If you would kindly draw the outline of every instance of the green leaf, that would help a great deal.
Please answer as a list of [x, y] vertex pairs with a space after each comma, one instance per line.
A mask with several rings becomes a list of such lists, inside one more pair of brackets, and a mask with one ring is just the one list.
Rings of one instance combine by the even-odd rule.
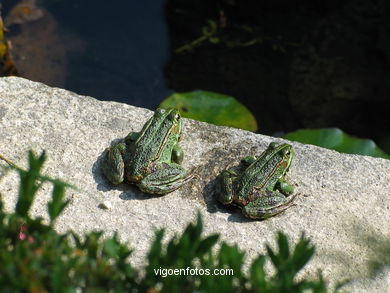
[[286, 236], [286, 235], [279, 231], [278, 234], [278, 238], [279, 254], [281, 258], [287, 259], [288, 258], [290, 253], [289, 252], [289, 247], [288, 240]]
[[245, 254], [245, 252], [241, 252], [236, 244], [235, 245], [231, 245], [227, 244], [224, 242], [222, 242], [219, 254], [219, 262], [220, 267], [228, 267], [234, 270], [235, 277], [239, 277], [241, 273], [242, 275], [241, 269], [243, 262]]
[[103, 242], [103, 250], [109, 257], [113, 257], [114, 258], [117, 256], [120, 249], [120, 244], [116, 239], [116, 235], [112, 238], [108, 239]]
[[200, 238], [202, 232], [203, 226], [202, 218], [200, 213], [198, 213], [197, 217], [197, 221], [193, 223], [189, 223], [188, 225], [184, 231], [180, 239], [179, 238], [179, 242], [183, 241], [185, 241], [181, 239], [188, 238], [191, 243], [192, 244]]
[[64, 209], [70, 202], [70, 200], [63, 201], [64, 196], [66, 184], [62, 183], [62, 182], [58, 180], [54, 182], [54, 186], [52, 194], [52, 199], [53, 200], [48, 203], [48, 210], [51, 224], [53, 224], [55, 220], [61, 213]]
[[103, 234], [103, 232], [101, 231], [93, 231], [86, 235], [84, 245], [87, 250], [89, 258], [90, 258], [95, 261], [98, 256], [100, 245], [100, 239]]
[[[179, 253], [178, 245], [179, 247], [177, 236], [174, 236], [169, 242], [166, 249], [166, 258], [164, 258], [166, 262], [163, 264], [167, 264], [171, 265], [172, 263], [171, 261], [175, 260], [178, 258], [180, 251]], [[163, 258], [163, 255], [158, 256], [162, 258]]]
[[155, 231], [155, 238], [152, 243], [148, 254], [149, 267], [157, 266], [161, 256], [162, 252], [162, 240], [165, 233], [163, 228], [159, 230]]
[[250, 278], [252, 285], [253, 291], [256, 292], [264, 292], [262, 291], [266, 289], [266, 283], [264, 267], [265, 261], [265, 256], [261, 255], [259, 257], [254, 260], [251, 266], [250, 271]]
[[[326, 283], [322, 276], [322, 275], [319, 271], [318, 276], [318, 281], [313, 281], [301, 280], [301, 281], [297, 283], [295, 287], [299, 289], [299, 292], [306, 292], [307, 290], [311, 290], [311, 292], [316, 293], [324, 293], [328, 292], [326, 287]], [[338, 290], [336, 287], [333, 292], [338, 292]]]
[[197, 248], [197, 252], [198, 256], [207, 253], [217, 242], [219, 238], [219, 236], [220, 235], [217, 234], [209, 236], [202, 240]]
[[40, 175], [40, 171], [44, 162], [46, 159], [45, 151], [37, 158], [30, 149], [28, 156], [29, 160], [29, 170], [25, 171], [17, 168], [16, 169], [19, 174], [21, 182], [20, 182], [18, 199], [15, 210], [18, 215], [22, 217], [28, 217], [28, 211], [30, 208], [34, 198], [37, 191], [41, 186], [41, 182], [38, 181]]
[[72, 240], [73, 239], [75, 243], [77, 248], [82, 248], [82, 243], [80, 238], [75, 232], [71, 231], [68, 233], [72, 236]]
[[302, 269], [308, 262], [313, 255], [314, 253], [314, 247], [310, 245], [310, 244], [309, 240], [305, 239], [303, 234], [300, 240], [296, 245], [293, 252], [291, 259], [291, 260], [294, 265], [294, 273], [298, 273], [300, 269]]
[[375, 157], [380, 157], [390, 159], [390, 156], [380, 149], [375, 143], [375, 142], [369, 139], [361, 139], [347, 134], [337, 128], [322, 128], [318, 129], [303, 129], [288, 133], [283, 136], [283, 138], [294, 141], [296, 141], [307, 144], [311, 144], [326, 148], [335, 150], [344, 153], [364, 155]]
[[280, 268], [279, 267], [281, 264], [278, 257], [274, 252], [270, 246], [268, 245], [266, 245], [266, 247], [267, 253], [271, 260], [273, 264], [276, 268]]
[[178, 93], [173, 94], [164, 100], [160, 105], [161, 108], [166, 108], [173, 107], [179, 109], [183, 117], [189, 118], [210, 123], [215, 125], [235, 127], [255, 132], [258, 128], [256, 119], [250, 111], [233, 97], [213, 92], [205, 91], [192, 91], [194, 92]]

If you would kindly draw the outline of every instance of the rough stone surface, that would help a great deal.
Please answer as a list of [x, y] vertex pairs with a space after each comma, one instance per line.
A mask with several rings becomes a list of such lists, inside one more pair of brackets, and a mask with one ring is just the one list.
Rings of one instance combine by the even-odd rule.
[[[314, 277], [320, 268], [332, 287], [337, 281], [349, 278], [355, 279], [346, 288], [352, 292], [390, 292], [390, 271], [388, 266], [374, 277], [369, 278], [369, 264], [376, 262], [383, 263], [383, 249], [389, 249], [390, 227], [390, 161], [371, 157], [343, 154], [314, 146], [292, 143], [296, 154], [287, 177], [296, 185], [296, 191], [300, 194], [296, 200], [296, 205], [280, 215], [264, 221], [250, 221], [243, 217], [237, 209], [220, 206], [213, 197], [215, 178], [224, 168], [238, 163], [240, 158], [246, 155], [261, 153], [271, 141], [283, 140], [225, 127], [219, 127], [187, 119], [184, 120], [184, 134], [181, 144], [185, 153], [184, 168], [195, 169], [199, 177], [179, 190], [162, 197], [146, 196], [134, 186], [123, 184], [114, 187], [104, 179], [99, 168], [103, 150], [115, 140], [124, 137], [129, 131], [138, 131], [151, 115], [152, 111], [114, 102], [102, 102], [90, 97], [80, 96], [75, 93], [19, 78], [0, 78], [0, 153], [24, 168], [27, 164], [26, 152], [31, 148], [38, 152], [45, 149], [49, 157], [44, 167], [44, 174], [59, 178], [78, 186], [80, 191], [68, 190], [66, 195], [72, 200], [70, 205], [59, 219], [56, 227], [58, 231], [73, 230], [80, 233], [92, 230], [103, 230], [108, 233], [118, 231], [121, 239], [129, 243], [135, 250], [132, 260], [133, 265], [142, 266], [153, 235], [153, 227], [165, 228], [169, 236], [181, 231], [195, 216], [198, 210], [204, 215], [205, 233], [220, 233], [223, 240], [238, 244], [241, 249], [246, 250], [248, 259], [265, 252], [264, 243], [274, 245], [276, 231], [280, 230], [286, 232], [291, 240], [297, 240], [303, 230], [316, 246], [316, 255], [300, 275]], [[7, 210], [11, 211], [15, 205], [18, 182], [17, 174], [11, 173], [0, 180], [0, 190]], [[46, 205], [50, 195], [50, 187], [45, 185], [33, 204], [31, 214], [46, 216]], [[112, 203], [111, 209], [102, 209], [98, 206], [107, 199]]]

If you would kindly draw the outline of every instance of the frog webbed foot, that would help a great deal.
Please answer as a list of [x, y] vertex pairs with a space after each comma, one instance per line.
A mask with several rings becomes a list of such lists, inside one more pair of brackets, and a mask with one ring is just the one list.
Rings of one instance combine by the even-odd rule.
[[256, 200], [252, 201], [242, 208], [242, 212], [246, 217], [254, 219], [265, 219], [278, 214], [282, 212], [295, 204], [293, 202], [296, 196], [297, 195], [287, 197], [283, 194], [277, 191], [264, 191]]
[[104, 159], [102, 163], [102, 170], [105, 176], [108, 180], [114, 184], [118, 184], [124, 181], [124, 166], [123, 153], [125, 152], [126, 146], [124, 143], [120, 143], [108, 148], [105, 150]]
[[179, 165], [174, 163], [168, 164], [163, 162], [157, 170], [151, 173], [142, 179], [137, 185], [143, 192], [155, 194], [165, 194], [171, 192], [175, 190], [185, 183], [192, 179], [195, 176], [191, 173], [189, 173], [183, 168]]

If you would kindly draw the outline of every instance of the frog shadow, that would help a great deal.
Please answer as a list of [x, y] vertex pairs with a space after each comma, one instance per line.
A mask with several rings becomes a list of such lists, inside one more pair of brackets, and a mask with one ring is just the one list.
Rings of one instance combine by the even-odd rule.
[[[101, 168], [103, 161], [105, 152], [103, 151], [98, 157], [92, 166], [92, 170], [91, 170], [93, 178], [97, 184], [97, 190], [104, 192], [108, 192], [111, 190], [117, 190], [121, 191], [119, 198], [123, 200], [146, 200], [152, 198], [159, 197], [162, 195], [151, 195], [145, 196], [145, 193], [141, 192], [135, 185], [125, 182], [117, 185], [110, 182], [106, 179], [103, 173]], [[116, 139], [111, 142], [111, 146], [120, 142], [124, 139]]]
[[229, 222], [242, 223], [246, 223], [256, 221], [260, 221], [247, 218], [242, 214], [240, 208], [236, 207], [232, 205], [224, 205], [217, 200], [217, 192], [216, 188], [218, 179], [217, 177], [207, 182], [203, 189], [203, 196], [207, 211], [210, 213], [214, 213], [218, 212], [231, 214], [227, 217]]

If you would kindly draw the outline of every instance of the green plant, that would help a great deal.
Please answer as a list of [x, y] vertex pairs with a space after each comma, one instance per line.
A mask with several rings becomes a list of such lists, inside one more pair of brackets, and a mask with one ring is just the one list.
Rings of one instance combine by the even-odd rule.
[[180, 93], [175, 93], [163, 100], [159, 107], [166, 108], [172, 107], [178, 109], [183, 117], [189, 118], [210, 123], [216, 125], [235, 127], [255, 132], [258, 128], [257, 121], [251, 112], [242, 104], [233, 97], [213, 92], [197, 90], [192, 92]]
[[[120, 243], [116, 234], [112, 237], [102, 238], [102, 232], [92, 232], [80, 237], [71, 231], [63, 234], [57, 233], [53, 228], [55, 221], [70, 201], [64, 199], [65, 189], [72, 186], [60, 180], [41, 175], [40, 171], [45, 160], [44, 152], [38, 158], [30, 151], [29, 156], [29, 170], [25, 171], [14, 166], [20, 177], [19, 193], [15, 213], [6, 214], [0, 199], [0, 287], [3, 292], [189, 292], [304, 292], [326, 292], [325, 283], [320, 274], [318, 280], [310, 281], [303, 279], [299, 281], [295, 280], [296, 273], [303, 268], [313, 255], [315, 249], [303, 235], [291, 251], [287, 237], [279, 231], [277, 239], [278, 247], [277, 251], [267, 245], [267, 255], [260, 255], [253, 261], [248, 274], [244, 273], [242, 269], [245, 254], [236, 246], [222, 242], [218, 252], [214, 249], [220, 235], [202, 236], [202, 219], [199, 213], [196, 223], [190, 223], [181, 235], [173, 237], [166, 246], [162, 242], [165, 230], [157, 230], [147, 257], [147, 265], [143, 275], [128, 262], [131, 251], [127, 246]], [[28, 213], [37, 191], [45, 181], [53, 184], [52, 199], [47, 205], [50, 218], [49, 225], [45, 225], [41, 218], [31, 218]], [[270, 276], [264, 268], [266, 259], [270, 259], [276, 273]], [[230, 274], [218, 275], [212, 274], [218, 270], [229, 269]]]
[[[182, 292], [184, 287], [186, 293], [195, 291], [206, 292], [301, 292], [308, 289], [312, 292], [326, 292], [326, 285], [320, 274], [318, 280], [314, 281], [302, 280], [297, 282], [294, 276], [307, 264], [314, 252], [314, 248], [303, 235], [291, 253], [287, 238], [281, 231], [277, 234], [278, 252], [267, 245], [267, 256], [260, 255], [252, 263], [248, 275], [244, 273], [242, 268], [245, 254], [236, 245], [232, 245], [222, 242], [218, 252], [213, 254], [212, 249], [220, 236], [216, 234], [202, 238], [202, 219], [199, 214], [196, 223], [189, 224], [181, 236], [172, 238], [165, 248], [161, 243], [164, 232], [160, 230], [156, 232], [156, 236], [148, 256], [149, 264], [146, 269], [146, 281], [149, 288], [158, 286], [162, 288], [164, 292]], [[272, 277], [264, 269], [265, 262], [269, 258], [276, 271]], [[194, 268], [197, 263], [198, 275], [179, 275], [179, 269], [182, 273], [190, 271], [186, 268]], [[225, 275], [213, 275], [216, 271], [220, 272], [221, 268], [229, 269]], [[174, 269], [178, 269], [177, 275], [167, 274], [170, 269], [173, 274]], [[160, 274], [156, 276], [156, 268]], [[165, 271], [166, 276], [161, 278]]]
[[390, 156], [383, 151], [370, 139], [361, 139], [347, 134], [338, 128], [320, 128], [318, 129], [302, 129], [291, 132], [284, 135], [283, 138], [307, 144], [311, 144], [338, 151], [344, 153], [365, 155], [375, 157], [380, 157], [390, 159]]
[[[19, 193], [15, 213], [5, 214], [0, 200], [0, 288], [5, 292], [73, 292], [78, 288], [92, 290], [117, 289], [122, 292], [132, 288], [136, 271], [128, 264], [127, 259], [131, 252], [126, 246], [119, 243], [116, 235], [105, 240], [101, 239], [102, 232], [93, 232], [85, 235], [82, 239], [73, 232], [58, 234], [52, 229], [55, 221], [65, 207], [69, 204], [69, 200], [64, 200], [65, 187], [72, 187], [63, 181], [47, 177], [40, 174], [41, 169], [46, 157], [44, 152], [38, 158], [30, 150], [29, 155], [29, 170], [25, 171], [14, 166], [20, 177]], [[52, 199], [47, 205], [50, 218], [49, 225], [45, 225], [42, 218], [31, 219], [28, 213], [36, 193], [44, 181], [53, 184]]]
[[218, 37], [216, 37], [217, 31], [217, 25], [215, 21], [213, 20], [208, 20], [207, 25], [203, 26], [201, 32], [202, 30], [202, 36], [176, 49], [174, 52], [178, 54], [187, 52], [192, 51], [195, 47], [199, 46], [204, 42], [208, 40], [211, 43], [216, 44], [220, 41]]

